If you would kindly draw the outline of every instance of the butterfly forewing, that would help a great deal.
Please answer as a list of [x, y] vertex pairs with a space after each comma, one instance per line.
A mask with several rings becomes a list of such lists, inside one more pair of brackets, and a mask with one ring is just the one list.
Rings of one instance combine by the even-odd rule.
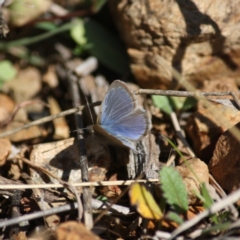
[[102, 103], [101, 108], [101, 112], [98, 119], [97, 123], [100, 125], [105, 126], [110, 126], [114, 124], [117, 119], [122, 118], [132, 112], [136, 106], [136, 100], [127, 87], [125, 83], [121, 83], [123, 82], [117, 80], [112, 83]]

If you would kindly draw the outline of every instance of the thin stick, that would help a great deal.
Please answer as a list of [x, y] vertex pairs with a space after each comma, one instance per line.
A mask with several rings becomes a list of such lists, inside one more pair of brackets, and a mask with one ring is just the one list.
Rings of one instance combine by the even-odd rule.
[[196, 156], [195, 155], [190, 146], [183, 135], [183, 131], [180, 126], [175, 112], [172, 112], [170, 115], [172, 122], [172, 123], [177, 134], [179, 138], [182, 142], [188, 151], [188, 152], [192, 158]]
[[[0, 228], [1, 228], [13, 225], [18, 224], [21, 222], [39, 218], [44, 217], [55, 214], [72, 210], [79, 208], [77, 203], [72, 203], [74, 204], [68, 204], [61, 206], [49, 209], [43, 211], [39, 211], [34, 213], [28, 214], [14, 218], [9, 220], [5, 220], [0, 222]], [[127, 214], [130, 212], [129, 208], [128, 208], [113, 204], [111, 204], [110, 210], [112, 209], [126, 215]], [[97, 201], [94, 199], [92, 199], [91, 202], [92, 205], [98, 208], [99, 208], [99, 201]], [[110, 207], [108, 205], [108, 203], [106, 207], [105, 205], [107, 204], [103, 203], [102, 204], [102, 208]]]
[[[87, 182], [89, 181], [88, 176], [88, 160], [86, 154], [85, 148], [84, 139], [82, 131], [78, 132], [77, 131], [78, 146], [79, 152], [78, 157], [80, 165], [82, 182]], [[89, 188], [90, 187], [83, 187], [82, 198], [83, 200], [84, 222], [87, 229], [91, 229], [93, 226], [92, 208], [90, 202], [91, 197], [91, 192]], [[78, 106], [81, 102], [80, 96], [79, 94], [77, 81], [77, 77], [70, 72], [69, 72], [68, 76], [68, 80], [71, 94], [74, 107]], [[80, 112], [74, 114], [76, 128], [79, 129], [83, 129], [82, 111], [78, 111]], [[79, 221], [82, 219], [78, 219]]]
[[[92, 182], [74, 183], [70, 184], [75, 187], [84, 187], [88, 186], [89, 187], [108, 186], [120, 185], [123, 186], [131, 185], [131, 184], [136, 182], [143, 183], [158, 183], [159, 181], [159, 179], [149, 179], [147, 180], [134, 180], [120, 181], [122, 180], [116, 181], [106, 181]], [[25, 189], [44, 188], [63, 188], [67, 187], [63, 184], [59, 183], [60, 184], [31, 184], [33, 185], [25, 184], [18, 184], [0, 185], [0, 189], [4, 190], [5, 189]]]
[[134, 91], [134, 94], [145, 94], [156, 95], [169, 96], [184, 97], [188, 97], [203, 98], [217, 96], [221, 97], [224, 96], [230, 96], [234, 99], [240, 110], [240, 102], [235, 92], [230, 91], [224, 92], [206, 92], [194, 91], [196, 92], [188, 91], [184, 91], [166, 90], [162, 90], [144, 89], [140, 89], [136, 91]]
[[230, 194], [225, 198], [218, 202], [213, 204], [210, 208], [197, 215], [196, 217], [183, 223], [180, 227], [173, 231], [170, 238], [168, 239], [172, 239], [174, 238], [181, 233], [189, 229], [206, 217], [219, 211], [229, 206], [234, 203], [240, 199], [240, 189], [237, 190]]
[[[29, 123], [24, 125], [25, 126], [20, 127], [4, 132], [0, 134], [0, 138], [2, 138], [11, 135], [24, 129], [26, 129], [36, 125], [39, 125], [44, 123], [49, 122], [57, 118], [63, 117], [68, 115], [73, 114], [84, 109], [87, 106], [85, 105], [81, 105], [83, 106], [76, 107], [62, 112], [57, 114], [45, 117]], [[99, 106], [102, 103], [100, 101], [96, 102], [88, 105], [91, 107]]]
[[230, 91], [224, 92], [212, 92], [188, 91], [183, 91], [167, 90], [149, 89], [141, 89], [134, 91], [134, 94], [143, 94], [158, 95], [167, 96], [186, 97], [200, 97], [204, 98], [214, 96], [232, 96], [235, 101], [238, 102], [238, 99], [235, 93]]
[[36, 104], [41, 104], [45, 106], [49, 106], [47, 104], [42, 101], [38, 100], [28, 100], [30, 101], [26, 101], [19, 103], [21, 104], [16, 105], [11, 115], [7, 118], [1, 122], [0, 121], [0, 126], [1, 128], [5, 126], [11, 122], [17, 113], [20, 109], [25, 107], [29, 105]]

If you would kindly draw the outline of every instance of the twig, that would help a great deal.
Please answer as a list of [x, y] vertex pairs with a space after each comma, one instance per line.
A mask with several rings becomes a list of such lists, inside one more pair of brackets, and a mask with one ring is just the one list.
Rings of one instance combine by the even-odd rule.
[[20, 109], [29, 105], [36, 104], [41, 104], [45, 106], [47, 106], [47, 104], [39, 100], [31, 100], [29, 101], [25, 101], [15, 106], [15, 107], [11, 115], [6, 119], [0, 122], [0, 128], [4, 127], [5, 126], [10, 122], [11, 122], [16, 114]]
[[[217, 182], [211, 174], [209, 174], [209, 181], [214, 188], [217, 193], [222, 197], [220, 198], [223, 198], [227, 196], [223, 189], [222, 188]], [[231, 213], [233, 218], [236, 219], [237, 219], [239, 215], [238, 211], [234, 205], [233, 204], [229, 206], [229, 210]]]
[[226, 92], [206, 92], [194, 91], [196, 92], [188, 91], [182, 91], [166, 90], [162, 90], [144, 89], [140, 89], [136, 91], [134, 91], [134, 94], [143, 94], [158, 95], [167, 96], [186, 97], [203, 98], [217, 96], [232, 96], [232, 97], [240, 109], [240, 102], [235, 93], [230, 91]]
[[174, 128], [179, 138], [182, 142], [188, 151], [188, 152], [192, 158], [196, 156], [195, 155], [193, 151], [192, 151], [190, 146], [183, 135], [183, 131], [180, 126], [175, 112], [172, 112], [170, 115]]
[[[70, 184], [75, 187], [93, 187], [112, 186], [116, 186], [114, 185], [122, 186], [126, 186], [131, 185], [131, 184], [136, 182], [143, 183], [158, 183], [159, 181], [159, 179], [155, 178], [157, 179], [139, 180], [115, 181], [106, 181], [92, 182], [74, 183]], [[65, 188], [65, 185], [64, 185], [60, 183], [56, 183], [52, 184], [35, 184], [29, 185], [29, 184], [11, 185], [13, 184], [6, 185], [2, 185], [1, 184], [0, 189], [23, 189], [42, 188]]]
[[176, 236], [192, 227], [206, 217], [217, 212], [218, 211], [222, 210], [224, 208], [228, 207], [240, 199], [240, 189], [239, 189], [234, 192], [230, 194], [225, 198], [218, 202], [213, 204], [210, 208], [197, 215], [196, 217], [183, 223], [180, 227], [173, 231], [170, 238], [167, 239], [172, 239], [176, 237]]
[[[117, 181], [106, 181], [92, 182], [74, 183], [70, 184], [75, 187], [87, 187], [85, 186], [91, 187], [108, 186], [112, 186], [116, 185], [123, 186], [131, 185], [131, 184], [136, 182], [143, 183], [158, 183], [159, 181], [159, 179], [150, 179], [146, 180], [129, 180], [125, 181], [121, 180]], [[17, 185], [13, 184], [5, 185], [0, 185], [0, 189], [24, 189], [43, 188], [65, 188], [65, 184], [59, 184], [61, 183], [57, 184], [31, 184], [33, 185], [25, 184], [19, 184]]]
[[27, 159], [22, 157], [18, 155], [17, 158], [19, 160], [20, 160], [31, 167], [41, 171], [42, 172], [47, 175], [52, 177], [56, 179], [63, 185], [69, 189], [71, 191], [72, 191], [75, 196], [77, 200], [79, 214], [80, 218], [82, 215], [82, 210], [83, 210], [81, 202], [79, 198], [79, 196], [75, 187], [74, 187], [69, 183], [62, 180], [57, 177], [42, 167], [39, 166], [33, 163]]
[[[11, 135], [24, 129], [26, 129], [36, 125], [39, 125], [53, 120], [57, 118], [63, 117], [68, 115], [73, 114], [84, 109], [86, 106], [84, 105], [82, 106], [76, 107], [62, 112], [54, 115], [45, 117], [29, 123], [17, 128], [4, 132], [0, 134], [0, 138], [2, 138]], [[102, 103], [100, 101], [96, 102], [88, 105], [91, 107], [99, 106]]]
[[[78, 204], [76, 203], [72, 204], [67, 204], [59, 207], [48, 209], [43, 211], [39, 211], [34, 213], [28, 214], [14, 218], [9, 220], [5, 220], [0, 222], [0, 228], [1, 228], [17, 224], [21, 222], [39, 218], [44, 217], [55, 214], [68, 211], [73, 210], [78, 208]], [[120, 213], [124, 214], [128, 214], [130, 210], [128, 209], [130, 208], [121, 207], [121, 209], [118, 205], [112, 204], [110, 208], [107, 209], [109, 210], [113, 210], [118, 212], [120, 209]], [[99, 207], [99, 203], [95, 200], [92, 199], [91, 202], [94, 208], [95, 205], [98, 209]], [[102, 203], [103, 206], [106, 204]]]
[[95, 199], [91, 199], [91, 203], [93, 208], [96, 209], [105, 209], [110, 207], [110, 209], [119, 212], [117, 213], [121, 213], [125, 215], [126, 215], [130, 213], [130, 208], [121, 206], [120, 205], [112, 204], [111, 206], [111, 204], [107, 202], [103, 202], [99, 200]]
[[[45, 201], [41, 190], [39, 189], [32, 189], [33, 193], [33, 198], [36, 202], [40, 209], [44, 211], [51, 208], [50, 204]], [[49, 216], [44, 217], [44, 220], [47, 226], [48, 227], [57, 226], [60, 222], [60, 218], [58, 215], [54, 214]], [[31, 183], [33, 182], [31, 178], [26, 173], [22, 173], [21, 176], [27, 183]]]
[[[79, 159], [81, 171], [81, 174], [82, 182], [87, 182], [89, 181], [88, 176], [88, 160], [86, 154], [83, 132], [81, 130], [76, 132], [79, 146]], [[88, 187], [83, 187], [83, 194], [82, 192], [83, 200], [84, 222], [87, 229], [91, 229], [93, 226], [92, 208], [90, 202], [91, 197], [92, 199], [90, 188]], [[79, 93], [78, 89], [77, 78], [73, 73], [69, 72], [68, 76], [68, 80], [70, 88], [73, 101], [73, 106], [75, 107], [82, 103], [81, 102]], [[80, 111], [74, 114], [75, 119], [76, 129], [83, 129], [82, 112], [83, 111]]]

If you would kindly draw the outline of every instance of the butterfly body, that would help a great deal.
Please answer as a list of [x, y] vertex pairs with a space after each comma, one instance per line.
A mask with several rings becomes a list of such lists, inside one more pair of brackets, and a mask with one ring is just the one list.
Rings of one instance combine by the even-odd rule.
[[136, 145], [148, 132], [150, 128], [149, 120], [145, 111], [137, 106], [137, 101], [134, 95], [125, 83], [116, 79], [110, 86], [101, 105], [100, 112], [97, 119], [97, 124], [93, 126], [93, 130], [106, 137], [111, 144], [115, 145], [124, 146], [136, 151]]

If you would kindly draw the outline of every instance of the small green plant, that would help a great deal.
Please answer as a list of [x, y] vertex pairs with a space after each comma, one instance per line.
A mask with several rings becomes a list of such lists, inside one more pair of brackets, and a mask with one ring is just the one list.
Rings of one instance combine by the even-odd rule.
[[11, 62], [7, 60], [5, 60], [0, 62], [0, 89], [4, 83], [4, 82], [8, 81], [12, 79], [16, 76], [17, 72], [15, 68]]
[[170, 114], [175, 110], [180, 111], [178, 110], [184, 111], [182, 110], [187, 110], [196, 105], [197, 100], [194, 98], [176, 97], [170, 97], [164, 96], [152, 95], [152, 99], [155, 106], [162, 110], [164, 112], [168, 114]]
[[166, 200], [166, 201], [171, 207], [174, 210], [178, 213], [185, 213], [188, 209], [188, 194], [185, 185], [179, 172], [172, 167], [163, 167], [161, 171], [160, 172], [160, 176], [161, 188], [163, 191], [163, 195]]

